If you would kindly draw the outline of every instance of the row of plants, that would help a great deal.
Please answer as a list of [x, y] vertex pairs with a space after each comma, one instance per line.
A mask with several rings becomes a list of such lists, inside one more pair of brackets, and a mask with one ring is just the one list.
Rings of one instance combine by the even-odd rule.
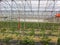
[[[40, 28], [41, 32], [42, 32], [42, 38], [41, 38], [40, 43], [42, 43], [43, 45], [49, 45], [49, 43], [52, 40], [48, 38], [48, 36], [45, 35], [45, 30], [49, 29], [48, 30], [51, 30], [54, 31], [54, 30], [57, 30], [57, 28], [58, 28], [59, 24], [53, 24], [53, 23], [29, 23], [27, 22], [25, 23], [23, 22], [21, 23], [21, 28], [24, 29], [24, 24], [26, 29], [28, 29], [31, 28], [31, 30], [30, 30], [29, 34], [30, 36], [34, 36], [35, 35], [35, 30], [34, 29], [37, 29]], [[0, 28], [1, 30], [0, 31], [1, 31], [1, 33], [3, 33], [3, 36], [4, 36], [4, 34], [5, 34], [6, 30], [8, 30], [8, 29], [11, 30], [14, 33], [15, 31], [18, 31], [19, 32], [19, 30], [17, 30], [17, 25], [18, 25], [18, 22], [8, 22], [6, 23], [6, 22], [0, 22]], [[24, 39], [17, 42], [17, 44], [22, 44], [22, 45], [34, 45], [35, 41], [33, 40], [33, 38], [31, 39], [29, 37], [26, 36], [23, 38]], [[13, 40], [13, 38], [10, 37], [6, 37], [3, 40], [4, 43], [6, 43], [8, 45], [10, 40]], [[58, 38], [58, 40], [57, 40], [57, 45], [60, 45], [60, 38]], [[19, 33], [15, 33], [16, 34], [17, 34], [16, 37], [19, 35], [20, 35]], [[50, 32], [50, 35], [52, 32]], [[39, 24], [39, 25], [38, 25]], [[16, 26], [16, 27], [15, 27]], [[24, 31], [24, 30], [23, 30]], [[24, 33], [24, 32], [23, 32]], [[40, 36], [41, 37], [41, 36]]]
[[[34, 38], [30, 39], [29, 37], [25, 36], [22, 40], [17, 40], [19, 41], [15, 42], [17, 45], [21, 44], [19, 45], [35, 45], [36, 42], [32, 39]], [[51, 45], [50, 42], [52, 40], [47, 37], [42, 37], [39, 43], [43, 45]], [[11, 42], [9, 42], [14, 40], [10, 37], [4, 37], [6, 38], [2, 39], [2, 42], [7, 45], [11, 45]], [[60, 44], [59, 38], [57, 44], [58, 45]], [[13, 41], [12, 43], [14, 44]], [[14, 41], [16, 41], [15, 39]], [[0, 40], [0, 42], [1, 42], [1, 41]]]
[[[53, 36], [51, 35], [60, 36], [60, 33], [59, 35], [57, 30], [56, 33], [53, 29], [53, 31], [49, 30], [50, 31], [46, 30], [42, 29], [43, 30], [36, 31], [33, 29], [27, 31], [23, 30], [22, 31], [18, 30], [13, 30], [15, 29], [9, 30], [5, 28], [2, 28], [0, 31], [0, 33], [4, 33], [2, 34], [8, 33], [17, 34], [21, 34], [23, 31], [23, 35], [27, 35], [31, 36], [34, 35], [35, 36], [38, 32], [38, 35], [41, 35], [39, 36], [43, 35], [48, 35]], [[47, 34], [46, 33], [46, 31], [48, 31]], [[36, 32], [36, 33], [35, 34], [35, 32]], [[54, 34], [55, 33], [57, 34]]]
[[[30, 39], [31, 37], [24, 36], [26, 37], [22, 36], [21, 38], [24, 37], [22, 40], [20, 39], [21, 40], [16, 43], [19, 44], [25, 45], [23, 44], [28, 45], [32, 45], [32, 43], [35, 44], [36, 39], [35, 41], [33, 40], [34, 36], [32, 39]], [[39, 39], [41, 39], [40, 42], [41, 44], [46, 45], [50, 45], [50, 43], [51, 39], [47, 38], [49, 37], [47, 36], [43, 34], [42, 33], [42, 38]], [[7, 44], [7, 45], [11, 42], [8, 41], [13, 40], [12, 36], [10, 37], [8, 37], [4, 35], [5, 37], [3, 40], [3, 42]], [[57, 42], [58, 45], [60, 44], [60, 37]], [[20, 37], [18, 33], [14, 38], [18, 37], [19, 36]], [[18, 40], [19, 38], [15, 39]], [[33, 36], [33, 35], [32, 34], [32, 36]], [[41, 37], [41, 36], [40, 35], [40, 37]]]
[[[49, 42], [52, 40], [48, 38], [49, 37], [45, 35], [45, 30], [43, 30], [42, 33], [42, 37], [40, 43], [42, 43], [44, 45], [49, 45]], [[35, 41], [27, 37], [24, 37], [23, 40], [18, 41], [17, 45], [18, 44], [20, 44], [24, 45], [24, 44], [28, 45], [32, 45], [32, 40], [34, 42]], [[3, 42], [7, 44], [8, 45], [9, 41], [13, 39], [10, 37], [5, 37], [3, 40]], [[34, 36], [35, 34], [33, 29], [33, 31], [31, 30], [30, 34], [29, 32], [30, 36]], [[17, 34], [16, 37], [21, 34], [14, 33]], [[5, 30], [7, 29], [2, 29]], [[5, 31], [1, 31], [3, 32]], [[5, 34], [6, 33], [4, 33], [4, 34]], [[41, 36], [40, 35], [40, 37], [41, 37]], [[58, 38], [58, 40], [59, 40], [59, 39]], [[33, 43], [33, 44], [34, 44], [35, 43]]]
[[[39, 23], [35, 22], [20, 22], [20, 28], [22, 29], [26, 28], [27, 29], [31, 28], [32, 29], [43, 29], [43, 28], [47, 30], [54, 30], [52, 29], [56, 30], [59, 28], [57, 27], [60, 27], [59, 23], [41, 23], [37, 22]], [[18, 24], [18, 22], [0, 22], [0, 28], [9, 28], [13, 29], [13, 27], [16, 31], [17, 30]]]
[[[26, 36], [22, 39], [24, 40], [19, 40], [16, 42], [14, 42], [18, 45], [34, 45], [34, 40], [31, 39]], [[14, 43], [9, 41], [12, 41], [14, 41], [12, 40], [17, 41], [10, 37], [5, 37], [4, 39], [0, 39], [0, 42], [3, 42], [4, 45], [11, 45], [11, 43], [15, 44]]]
[[[18, 45], [35, 45], [36, 42], [32, 39], [30, 39], [30, 38], [26, 36], [22, 39], [24, 40], [19, 40], [16, 42], [14, 42]], [[50, 42], [52, 40], [47, 37], [42, 37], [40, 41], [41, 44], [44, 45], [51, 45]], [[5, 38], [1, 40], [0, 38], [0, 42], [3, 42], [4, 45], [11, 45], [11, 42], [9, 42], [14, 40], [10, 37], [5, 37]], [[60, 38], [58, 38], [57, 42], [58, 43], [54, 45], [60, 45]], [[15, 41], [16, 41], [16, 40], [15, 39]], [[14, 44], [14, 43], [13, 42], [13, 44]]]

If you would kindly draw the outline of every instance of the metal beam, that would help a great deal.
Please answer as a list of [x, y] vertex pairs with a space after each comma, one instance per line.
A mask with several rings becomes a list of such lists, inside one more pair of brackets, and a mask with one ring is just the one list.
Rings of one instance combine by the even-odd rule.
[[0, 0], [1, 3], [2, 0]]

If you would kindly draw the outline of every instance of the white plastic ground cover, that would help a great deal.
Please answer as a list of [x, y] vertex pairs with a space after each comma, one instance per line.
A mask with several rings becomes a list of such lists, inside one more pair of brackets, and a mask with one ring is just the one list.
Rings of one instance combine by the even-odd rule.
[[39, 19], [20, 19], [20, 22], [48, 22], [48, 20], [41, 19], [37, 20]]

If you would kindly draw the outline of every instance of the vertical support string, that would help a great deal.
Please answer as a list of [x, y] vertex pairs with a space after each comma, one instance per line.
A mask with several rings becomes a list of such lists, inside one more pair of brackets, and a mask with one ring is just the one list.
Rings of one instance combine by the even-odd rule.
[[40, 1], [42, 0], [38, 0], [38, 12], [37, 10], [38, 14], [38, 23], [37, 21], [38, 25], [38, 30], [40, 30], [39, 27], [40, 29], [39, 24], [40, 17], [39, 19], [40, 15]]

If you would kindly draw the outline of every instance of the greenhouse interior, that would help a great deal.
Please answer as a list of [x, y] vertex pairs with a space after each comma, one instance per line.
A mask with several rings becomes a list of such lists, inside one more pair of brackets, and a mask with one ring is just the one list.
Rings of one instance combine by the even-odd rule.
[[0, 0], [0, 45], [60, 45], [60, 0]]

